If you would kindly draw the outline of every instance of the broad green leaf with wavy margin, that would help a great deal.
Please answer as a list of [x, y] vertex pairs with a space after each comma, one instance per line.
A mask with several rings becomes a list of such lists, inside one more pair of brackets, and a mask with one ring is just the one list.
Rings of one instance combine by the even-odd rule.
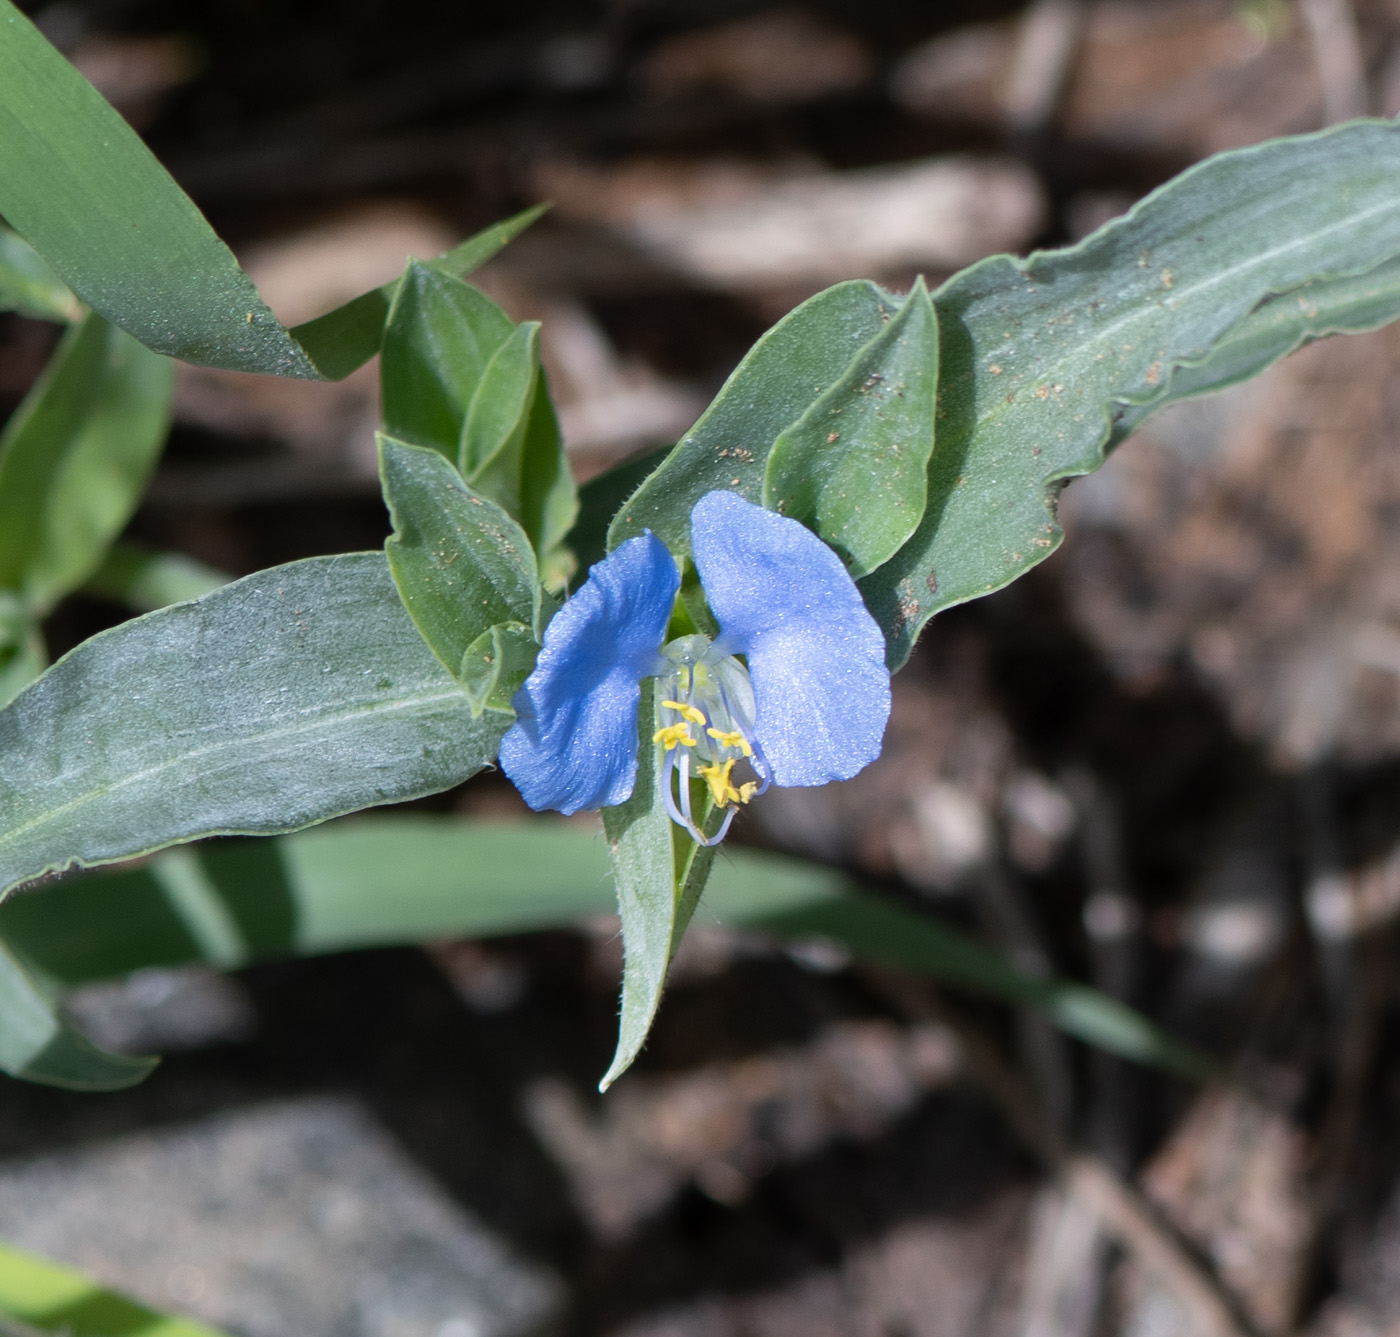
[[1317, 339], [1335, 334], [1369, 332], [1400, 318], [1400, 261], [1398, 257], [1360, 275], [1314, 281], [1285, 293], [1268, 297], [1201, 361], [1176, 368], [1161, 395], [1144, 404], [1123, 404], [1117, 413], [1108, 449], [1116, 448], [1145, 417], [1178, 400], [1221, 390], [1250, 378], [1280, 358]]
[[[1324, 132], [1224, 153], [1191, 168], [1077, 246], [1018, 259], [994, 256], [953, 277], [933, 296], [940, 320], [941, 364], [937, 444], [929, 467], [928, 507], [920, 527], [900, 552], [861, 582], [862, 593], [888, 636], [891, 666], [903, 664], [919, 630], [934, 612], [1000, 588], [1046, 557], [1062, 540], [1053, 505], [1060, 481], [1100, 466], [1118, 404], [1153, 404], [1167, 393], [1177, 367], [1201, 363], [1254, 313], [1270, 296], [1310, 285], [1313, 302], [1326, 282], [1366, 274], [1400, 252], [1400, 124], [1360, 121]], [[1294, 346], [1292, 334], [1272, 344], [1275, 356]], [[1256, 356], [1243, 374], [1264, 365]]]
[[490, 712], [477, 721], [455, 681], [436, 660], [405, 613], [381, 552], [311, 559], [256, 573], [191, 603], [177, 604], [102, 633], [71, 651], [0, 713], [0, 892], [64, 866], [106, 863], [210, 834], [285, 832], [368, 806], [418, 797], [460, 783], [495, 757], [503, 717]]
[[[0, 2], [0, 212], [77, 296], [151, 349], [188, 362], [242, 371], [310, 379], [343, 377], [375, 353], [391, 295], [383, 287], [290, 332], [278, 322], [224, 243], [126, 122], [9, 0]], [[459, 275], [481, 263], [539, 215], [536, 209], [486, 231], [438, 260]]]

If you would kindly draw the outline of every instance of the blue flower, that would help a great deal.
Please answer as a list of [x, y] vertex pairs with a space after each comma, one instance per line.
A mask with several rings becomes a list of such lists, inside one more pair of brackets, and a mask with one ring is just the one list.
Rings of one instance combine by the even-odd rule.
[[[701, 843], [718, 843], [738, 806], [771, 785], [811, 786], [852, 777], [878, 755], [891, 705], [884, 638], [839, 557], [804, 525], [717, 490], [700, 499], [691, 514], [693, 560], [721, 634], [684, 636], [663, 645], [680, 579], [673, 557], [651, 532], [625, 542], [591, 570], [586, 583], [549, 623], [536, 667], [513, 700], [518, 719], [501, 744], [500, 763], [532, 808], [571, 812], [623, 803], [631, 794], [636, 778], [641, 679], [657, 677], [653, 743], [665, 751], [663, 785], [671, 817]], [[692, 816], [691, 777], [705, 782], [716, 805], [728, 809], [721, 831], [707, 839]]]

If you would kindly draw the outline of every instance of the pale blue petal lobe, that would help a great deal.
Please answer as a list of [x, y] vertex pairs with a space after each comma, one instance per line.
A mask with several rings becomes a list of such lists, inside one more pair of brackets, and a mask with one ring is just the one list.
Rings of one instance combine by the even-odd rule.
[[719, 623], [724, 649], [746, 655], [755, 697], [755, 736], [779, 786], [811, 786], [851, 777], [879, 755], [890, 708], [890, 683], [884, 638], [837, 554], [802, 524], [743, 500], [736, 493], [714, 491], [702, 498], [692, 511], [691, 530], [694, 558], [710, 607]]
[[532, 809], [555, 809], [566, 814], [623, 803], [630, 796], [636, 777], [640, 680], [654, 671], [679, 584], [678, 568], [663, 543], [649, 532], [626, 542], [592, 568], [586, 582], [547, 625], [537, 665], [512, 701], [518, 720], [501, 741], [500, 764]]

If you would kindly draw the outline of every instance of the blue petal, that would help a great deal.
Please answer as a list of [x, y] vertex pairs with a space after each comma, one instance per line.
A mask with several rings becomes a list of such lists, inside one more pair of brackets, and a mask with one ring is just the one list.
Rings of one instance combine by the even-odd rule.
[[755, 696], [755, 737], [778, 786], [811, 786], [851, 777], [879, 755], [890, 708], [890, 688], [883, 635], [837, 554], [801, 524], [743, 500], [734, 492], [714, 491], [701, 498], [692, 511], [691, 530], [694, 558], [708, 601], [720, 625], [724, 649], [746, 654]]
[[536, 667], [512, 700], [518, 719], [502, 740], [499, 763], [531, 807], [568, 813], [619, 804], [630, 797], [637, 772], [639, 680], [656, 671], [659, 652], [679, 585], [678, 568], [664, 545], [650, 532], [626, 542], [592, 568], [586, 582], [547, 625]]

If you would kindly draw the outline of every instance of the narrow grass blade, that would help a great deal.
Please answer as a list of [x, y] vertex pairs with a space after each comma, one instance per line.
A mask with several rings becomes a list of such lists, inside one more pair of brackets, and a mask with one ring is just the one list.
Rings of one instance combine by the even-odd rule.
[[48, 1337], [227, 1337], [214, 1329], [195, 1321], [156, 1312], [114, 1291], [73, 1268], [0, 1244], [0, 1315], [22, 1325], [25, 1330]]
[[[224, 243], [126, 122], [9, 0], [0, 2], [0, 212], [76, 295], [149, 348], [197, 365], [308, 379], [343, 377], [377, 352], [394, 285], [375, 290], [291, 332], [278, 322]], [[480, 264], [538, 216], [536, 208], [487, 230], [432, 262], [458, 277]]]
[[[607, 839], [565, 821], [472, 822], [417, 816], [357, 818], [276, 839], [214, 842], [196, 850], [206, 880], [243, 936], [245, 958], [311, 954], [452, 937], [483, 937], [563, 926], [616, 909]], [[863, 891], [838, 871], [792, 858], [733, 847], [715, 858], [697, 914], [792, 937], [826, 936], [849, 947], [858, 957], [917, 972], [1007, 1002], [1041, 1007], [1068, 1033], [1122, 1056], [1195, 1078], [1214, 1074], [1210, 1061], [1130, 1009], [1080, 983], [1027, 976], [970, 935]], [[164, 855], [144, 867], [106, 871], [16, 897], [0, 906], [0, 938], [46, 979], [64, 987], [123, 974], [148, 964], [172, 965], [204, 959], [196, 933], [153, 871]], [[649, 979], [668, 959], [686, 917], [681, 893], [674, 916], [655, 933]], [[658, 827], [649, 827], [648, 851], [659, 855]]]

